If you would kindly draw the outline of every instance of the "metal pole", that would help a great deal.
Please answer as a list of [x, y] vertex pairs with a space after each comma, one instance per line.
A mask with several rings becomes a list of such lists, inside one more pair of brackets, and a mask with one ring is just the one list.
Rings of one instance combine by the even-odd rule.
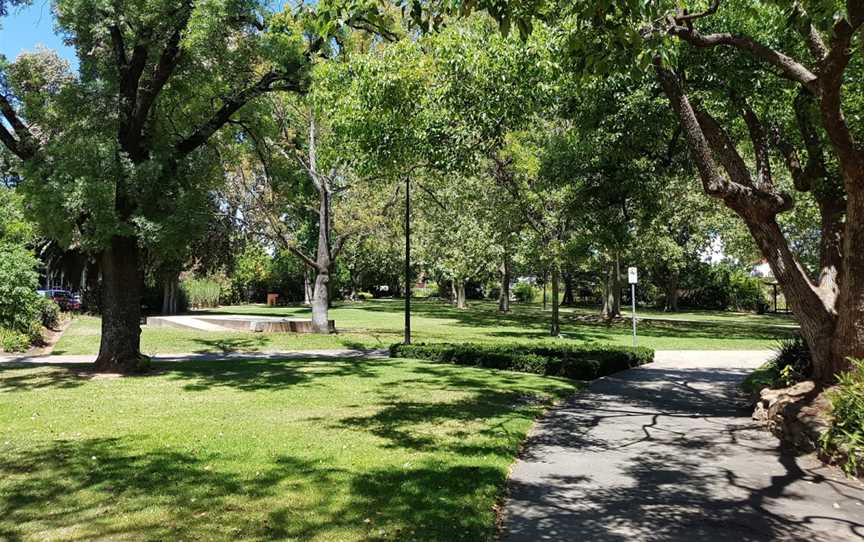
[[410, 178], [406, 175], [405, 182], [406, 191], [405, 200], [405, 268], [404, 272], [405, 276], [405, 287], [404, 330], [404, 344], [411, 344], [411, 319], [410, 310], [411, 296], [410, 249], [410, 237], [411, 233], [410, 226]]
[[637, 338], [636, 309], [635, 284], [631, 284], [631, 291], [632, 313], [632, 319], [633, 341], [633, 345], [635, 349], [637, 346]]

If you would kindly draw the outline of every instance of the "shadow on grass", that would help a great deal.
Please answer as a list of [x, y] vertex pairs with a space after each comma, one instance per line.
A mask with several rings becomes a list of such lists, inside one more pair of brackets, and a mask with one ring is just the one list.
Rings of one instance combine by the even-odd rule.
[[[381, 375], [381, 362], [358, 360], [301, 360], [156, 363], [160, 378], [177, 379], [188, 392], [223, 387], [248, 391], [275, 391], [324, 383], [330, 379], [378, 377], [365, 392], [373, 412], [370, 416], [328, 417], [320, 420], [334, 428], [334, 445], [313, 458], [278, 454], [263, 460], [216, 452], [196, 441], [193, 452], [188, 446], [164, 446], [150, 438], [132, 436], [53, 441], [23, 449], [6, 450], [0, 458], [0, 539], [11, 541], [57, 537], [70, 540], [113, 539], [175, 540], [184, 539], [221, 540], [413, 540], [418, 542], [485, 541], [494, 539], [494, 515], [491, 505], [503, 490], [507, 467], [524, 435], [524, 426], [546, 403], [534, 395], [538, 384], [527, 385], [517, 375], [486, 370], [391, 360], [400, 370]], [[350, 439], [350, 431], [373, 434], [384, 440], [377, 447], [410, 449], [411, 455], [384, 453], [354, 467], [335, 461], [341, 439]], [[569, 389], [551, 378], [545, 391], [564, 395]], [[451, 400], [436, 401], [434, 391], [446, 389]], [[513, 430], [511, 423], [522, 423], [522, 430]], [[452, 389], [461, 392], [453, 401]]]
[[210, 352], [218, 351], [226, 354], [229, 353], [255, 351], [267, 345], [269, 341], [267, 337], [261, 334], [254, 334], [250, 333], [249, 337], [222, 338], [206, 339], [193, 339], [193, 342], [203, 347], [194, 351], [197, 353]]
[[19, 391], [29, 391], [47, 389], [67, 389], [76, 388], [85, 384], [94, 377], [92, 364], [50, 364], [40, 365], [17, 363], [0, 364], [0, 393], [9, 393]]
[[[516, 306], [508, 313], [499, 313], [493, 303], [476, 303], [467, 310], [459, 310], [446, 303], [434, 301], [418, 301], [412, 307], [412, 315], [421, 318], [455, 320], [455, 325], [479, 328], [484, 335], [520, 339], [541, 339], [547, 336], [551, 316], [534, 306]], [[795, 329], [759, 322], [684, 321], [666, 320], [641, 320], [639, 324], [639, 333], [646, 337], [692, 339], [730, 339], [773, 340], [788, 337], [795, 333]], [[627, 335], [630, 331], [630, 321], [626, 319], [609, 323], [582, 320], [577, 314], [565, 314], [561, 316], [563, 332], [571, 339], [590, 341], [608, 340], [608, 335]], [[401, 310], [393, 303], [383, 302], [352, 305], [353, 310], [375, 313], [393, 313]], [[508, 327], [516, 329], [510, 330], [500, 330]]]
[[217, 456], [154, 447], [132, 437], [53, 442], [0, 456], [0, 538], [9, 542], [57, 537], [67, 540], [115, 539], [158, 540], [200, 539], [205, 540], [317, 540], [347, 538], [362, 540], [470, 541], [491, 539], [494, 530], [490, 510], [477, 509], [482, 497], [496, 494], [506, 473], [494, 467], [436, 463], [406, 467], [371, 468], [359, 471], [328, 467], [325, 463], [281, 455], [264, 465], [252, 475], [226, 469]]

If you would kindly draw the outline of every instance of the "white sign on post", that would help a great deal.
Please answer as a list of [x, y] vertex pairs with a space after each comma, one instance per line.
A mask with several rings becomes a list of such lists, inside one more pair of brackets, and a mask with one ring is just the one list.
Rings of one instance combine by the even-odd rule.
[[628, 281], [631, 286], [632, 317], [633, 343], [634, 349], [637, 345], [636, 313], [635, 286], [638, 280], [638, 271], [636, 267], [628, 267]]

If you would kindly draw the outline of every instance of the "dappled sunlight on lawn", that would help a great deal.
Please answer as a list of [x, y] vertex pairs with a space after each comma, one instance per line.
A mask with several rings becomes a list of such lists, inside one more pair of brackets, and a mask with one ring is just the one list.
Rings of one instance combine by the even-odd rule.
[[[216, 332], [144, 327], [142, 333], [142, 350], [147, 353], [283, 351], [311, 349], [383, 348], [402, 340], [403, 313], [401, 300], [375, 300], [366, 302], [336, 304], [330, 312], [339, 333], [330, 335], [277, 333], [255, 334], [248, 332]], [[468, 310], [459, 310], [443, 302], [417, 300], [412, 307], [413, 339], [418, 342], [516, 342], [549, 340], [550, 313], [538, 305], [514, 305], [511, 313], [501, 314], [493, 302], [472, 301]], [[661, 349], [763, 349], [772, 347], [777, 340], [791, 335], [795, 330], [787, 316], [779, 316], [705, 312], [678, 314], [678, 318], [689, 317], [693, 320], [649, 319], [639, 321], [638, 330], [641, 345]], [[594, 317], [585, 318], [588, 309], [572, 308], [562, 313], [562, 336], [565, 340], [593, 343], [631, 344], [630, 320], [623, 319], [608, 323]], [[55, 354], [95, 354], [98, 350], [99, 319], [91, 317], [80, 317], [74, 321], [55, 349]], [[264, 305], [243, 305], [211, 309], [202, 313], [269, 316], [309, 317], [308, 307], [268, 307]]]
[[143, 377], [99, 378], [82, 365], [0, 368], [0, 539], [271, 540], [358, 540], [480, 541], [494, 538], [494, 504], [502, 492], [507, 470], [534, 417], [552, 401], [575, 391], [577, 383], [537, 376], [401, 360], [266, 360], [157, 363], [152, 374]]

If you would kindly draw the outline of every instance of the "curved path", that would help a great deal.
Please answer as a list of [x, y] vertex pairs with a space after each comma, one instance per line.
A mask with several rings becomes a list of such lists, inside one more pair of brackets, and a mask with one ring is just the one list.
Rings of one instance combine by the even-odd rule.
[[686, 541], [723, 540], [727, 542], [783, 540], [819, 541], [864, 540], [864, 483], [846, 478], [839, 471], [808, 457], [798, 458], [780, 452], [777, 440], [754, 425], [748, 413], [733, 401], [736, 384], [771, 354], [767, 352], [677, 352], [658, 352], [656, 363], [593, 382], [589, 389], [555, 409], [535, 427], [510, 478], [510, 495], [504, 509], [504, 542], [579, 541]]

